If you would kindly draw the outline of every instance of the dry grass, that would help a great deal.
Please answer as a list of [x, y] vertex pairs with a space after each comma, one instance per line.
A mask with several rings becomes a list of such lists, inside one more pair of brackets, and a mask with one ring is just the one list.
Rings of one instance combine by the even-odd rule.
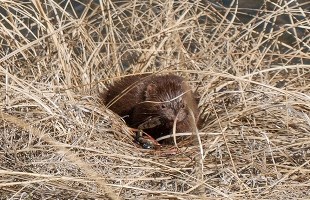
[[[310, 195], [310, 91], [309, 2], [297, 4], [291, 1], [275, 1], [275, 7], [269, 2], [248, 21], [244, 24], [239, 20], [241, 12], [235, 5], [228, 9], [209, 3], [202, 4], [185, 1], [153, 1], [151, 6], [148, 1], [86, 3], [84, 12], [77, 13], [73, 11], [70, 3], [60, 6], [54, 0], [24, 2], [7, 0], [1, 2], [0, 42], [1, 46], [0, 57], [1, 100], [0, 121], [0, 199], [82, 199], [269, 199], [308, 199]], [[169, 145], [159, 151], [142, 149], [133, 142], [132, 133], [118, 117], [101, 105], [98, 93], [115, 78], [128, 74], [146, 72], [173, 72], [187, 77], [200, 96], [201, 117], [205, 122], [199, 133], [200, 145], [182, 145], [177, 151]], [[272, 27], [267, 21], [275, 22]]]

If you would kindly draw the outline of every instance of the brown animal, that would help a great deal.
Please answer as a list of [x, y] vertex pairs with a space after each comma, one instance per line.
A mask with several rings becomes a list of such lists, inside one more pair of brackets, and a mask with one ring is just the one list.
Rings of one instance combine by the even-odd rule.
[[105, 105], [110, 109], [122, 117], [130, 127], [141, 129], [156, 139], [162, 136], [172, 133], [173, 123], [176, 118], [176, 132], [191, 132], [194, 124], [189, 109], [193, 112], [195, 121], [197, 121], [198, 111], [198, 107], [189, 86], [182, 77], [175, 75], [169, 74], [167, 75], [136, 75], [125, 77], [109, 86], [107, 91], [103, 95], [103, 100]]

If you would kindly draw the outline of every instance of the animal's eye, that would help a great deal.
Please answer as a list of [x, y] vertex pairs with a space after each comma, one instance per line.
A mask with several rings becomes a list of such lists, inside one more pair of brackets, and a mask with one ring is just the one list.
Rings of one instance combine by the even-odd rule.
[[181, 107], [183, 110], [185, 108], [185, 104], [182, 104]]
[[165, 104], [161, 104], [161, 108], [164, 109], [166, 108], [166, 105]]

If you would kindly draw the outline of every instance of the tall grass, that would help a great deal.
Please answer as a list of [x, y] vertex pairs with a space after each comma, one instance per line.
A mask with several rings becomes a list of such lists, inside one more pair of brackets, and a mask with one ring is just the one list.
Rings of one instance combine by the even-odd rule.
[[[309, 162], [310, 104], [309, 3], [305, 1], [267, 1], [257, 10], [242, 9], [236, 0], [231, 6], [225, 7], [213, 1], [85, 1], [77, 2], [49, 0], [16, 1], [8, 0], [0, 2], [0, 82], [1, 86], [0, 121], [0, 198], [37, 199], [41, 198], [134, 199], [242, 199], [246, 198], [269, 199], [279, 198], [306, 199], [310, 196], [309, 187], [310, 167]], [[180, 145], [178, 149], [172, 146], [165, 146], [160, 150], [145, 150], [133, 142], [133, 133], [120, 118], [102, 105], [100, 95], [107, 85], [126, 74], [149, 73], [177, 73], [187, 78], [200, 97], [199, 105], [203, 126], [199, 133], [201, 144]]]

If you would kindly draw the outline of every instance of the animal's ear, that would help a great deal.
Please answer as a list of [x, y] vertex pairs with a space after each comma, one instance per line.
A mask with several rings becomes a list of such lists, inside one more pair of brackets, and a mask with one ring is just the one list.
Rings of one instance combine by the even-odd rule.
[[157, 86], [153, 83], [152, 83], [148, 85], [147, 84], [146, 96], [147, 98], [152, 96], [156, 95], [156, 90]]

